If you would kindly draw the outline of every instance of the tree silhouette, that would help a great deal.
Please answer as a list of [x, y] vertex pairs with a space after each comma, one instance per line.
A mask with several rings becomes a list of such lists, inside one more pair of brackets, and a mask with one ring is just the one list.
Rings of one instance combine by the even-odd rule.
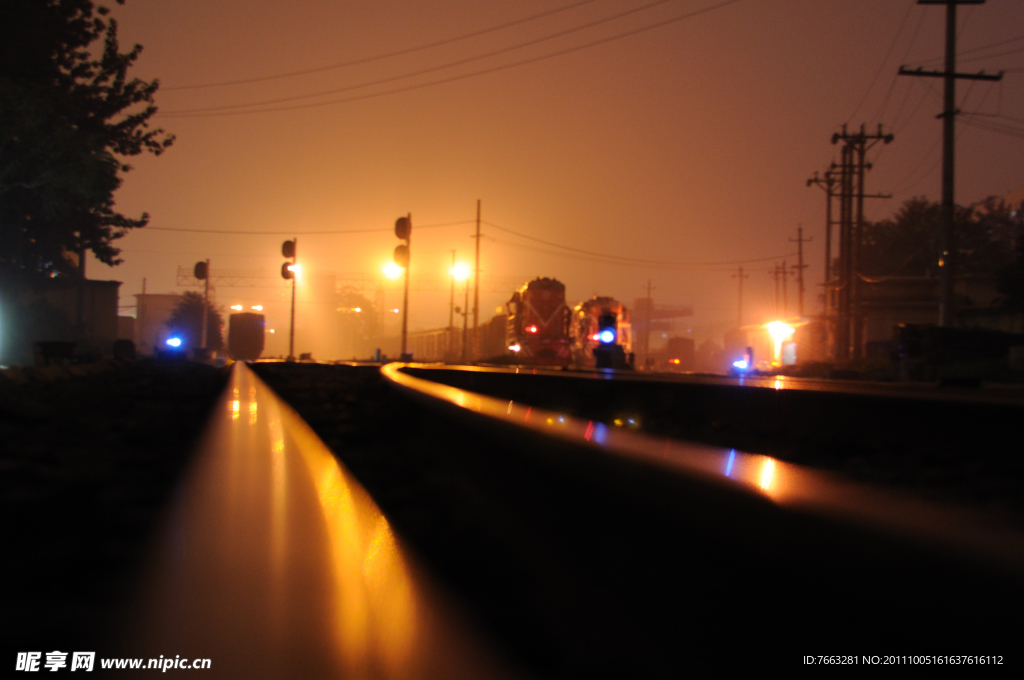
[[131, 169], [125, 159], [146, 152], [158, 155], [174, 141], [160, 129], [149, 129], [149, 120], [157, 112], [152, 100], [159, 83], [129, 79], [127, 72], [143, 49], [138, 45], [125, 54], [119, 51], [116, 23], [105, 7], [95, 6], [91, 0], [3, 0], [0, 4], [0, 273], [5, 274], [0, 282], [67, 276], [75, 271], [73, 255], [90, 249], [100, 261], [113, 265], [121, 261], [112, 242], [149, 221], [147, 213], [133, 219], [115, 211], [114, 192], [121, 186], [123, 174]]
[[[907, 200], [893, 218], [865, 224], [859, 258], [858, 272], [866, 276], [938, 276], [938, 255], [941, 206], [922, 197]], [[957, 206], [953, 229], [956, 246], [956, 275], [975, 274], [996, 274], [1013, 260], [1013, 245], [1020, 237], [1021, 213], [995, 199], [991, 199], [970, 208]]]
[[189, 291], [182, 294], [181, 299], [172, 311], [170, 318], [166, 324], [173, 334], [182, 339], [183, 347], [192, 348], [198, 348], [201, 344], [200, 340], [202, 333], [202, 314], [205, 306], [207, 317], [207, 349], [220, 350], [224, 346], [222, 333], [223, 321], [220, 312], [204, 302], [203, 296], [195, 292]]

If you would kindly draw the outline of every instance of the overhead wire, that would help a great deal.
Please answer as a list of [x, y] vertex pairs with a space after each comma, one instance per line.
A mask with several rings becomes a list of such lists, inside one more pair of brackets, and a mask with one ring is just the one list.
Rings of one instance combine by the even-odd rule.
[[593, 3], [598, 0], [581, 0], [571, 4], [537, 13], [529, 16], [441, 40], [379, 54], [317, 67], [290, 71], [276, 74], [209, 83], [167, 87], [162, 87], [162, 91], [179, 91], [231, 86], [264, 82], [320, 73], [410, 54], [451, 44], [526, 23]]
[[851, 123], [853, 119], [865, 103], [882, 73], [901, 35], [909, 17], [915, 5], [913, 0], [908, 5], [907, 10], [904, 14], [897, 30], [870, 84], [856, 107], [846, 121], [847, 125]]
[[[172, 227], [156, 227], [146, 226], [146, 230], [177, 232], [212, 234], [249, 235], [265, 235], [284, 236], [291, 235], [295, 236], [306, 235], [333, 235], [390, 232], [392, 228], [381, 228], [346, 230], [332, 230], [310, 231], [295, 230], [279, 231], [210, 230]], [[466, 220], [466, 221], [424, 224], [417, 224], [415, 228], [420, 229], [471, 224], [475, 224], [475, 220]]]
[[[247, 105], [238, 105], [169, 111], [159, 114], [171, 118], [192, 118], [263, 113], [322, 107], [416, 90], [509, 69], [561, 56], [652, 30], [688, 19], [743, 1], [739, 0], [723, 0], [715, 4], [644, 26], [596, 39], [586, 43], [509, 63], [428, 81], [394, 88], [387, 90], [318, 102], [266, 107], [266, 103], [251, 103]], [[334, 92], [339, 92], [361, 87], [366, 87], [423, 74], [419, 73], [384, 79], [376, 82], [342, 88]], [[451, 67], [449, 65], [426, 70], [422, 72]], [[474, 57], [463, 61], [477, 60], [485, 57]], [[300, 98], [324, 95], [320, 93], [316, 95], [305, 95]], [[247, 107], [247, 110], [238, 110]]]
[[518, 237], [569, 252], [592, 257], [598, 257], [626, 264], [665, 266], [713, 266], [734, 265], [775, 260], [789, 255], [765, 257], [742, 260], [715, 262], [693, 262], [653, 260], [626, 257], [596, 252], [556, 243], [535, 237], [504, 227], [500, 226], [488, 221], [482, 221], [483, 224]]

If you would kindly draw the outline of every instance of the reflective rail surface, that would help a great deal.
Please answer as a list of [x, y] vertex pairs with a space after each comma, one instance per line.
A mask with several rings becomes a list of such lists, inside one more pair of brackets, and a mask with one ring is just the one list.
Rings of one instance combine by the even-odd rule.
[[[953, 562], [942, 567], [959, 576], [999, 573], [1015, 586], [1018, 597], [1024, 584], [1024, 533], [994, 523], [978, 512], [951, 509], [843, 480], [836, 476], [769, 457], [664, 438], [657, 438], [509, 400], [499, 399], [410, 375], [401, 364], [387, 364], [381, 370], [385, 376], [418, 398], [439, 407], [459, 410], [545, 437], [551, 437], [613, 457], [642, 463], [737, 499], [761, 498], [788, 514], [776, 531], [788, 533], [787, 523], [801, 527], [808, 521], [822, 526], [821, 530], [838, 541], [847, 533], [859, 547], [870, 547], [872, 539], [883, 553], [895, 540], [910, 550], [922, 549], [926, 560], [936, 554]], [[974, 565], [965, 572], [957, 572], [962, 564]]]
[[371, 498], [302, 420], [242, 363], [236, 363], [228, 386], [173, 507], [144, 595], [137, 626], [126, 639], [125, 652], [134, 656], [209, 658], [213, 664], [203, 677], [286, 678], [492, 678], [512, 675], [425, 576]]

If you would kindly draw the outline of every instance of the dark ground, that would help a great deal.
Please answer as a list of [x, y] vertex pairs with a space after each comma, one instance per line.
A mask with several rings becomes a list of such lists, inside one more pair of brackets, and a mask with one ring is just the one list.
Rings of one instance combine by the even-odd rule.
[[0, 545], [4, 545], [2, 624], [5, 651], [99, 650], [119, 621], [149, 540], [215, 400], [226, 382], [227, 371], [195, 363], [108, 362], [65, 370], [27, 371], [24, 383], [0, 377]]

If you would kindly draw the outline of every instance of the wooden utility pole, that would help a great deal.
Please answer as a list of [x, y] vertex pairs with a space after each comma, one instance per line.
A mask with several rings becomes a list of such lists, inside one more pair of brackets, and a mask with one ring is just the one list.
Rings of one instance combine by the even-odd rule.
[[742, 329], [742, 312], [743, 290], [743, 279], [749, 278], [749, 275], [744, 274], [743, 267], [739, 266], [737, 274], [733, 274], [732, 277], [738, 279], [738, 316], [737, 327]]
[[798, 225], [798, 239], [789, 239], [789, 241], [798, 243], [798, 264], [793, 267], [798, 279], [798, 313], [801, 320], [804, 315], [804, 296], [805, 290], [803, 270], [807, 268], [803, 261], [803, 243], [813, 240], [812, 238], [804, 239], [802, 235], [802, 225]]
[[450, 296], [450, 312], [448, 328], [448, 333], [446, 347], [446, 355], [452, 355], [452, 349], [454, 334], [454, 299], [455, 277], [456, 249], [451, 250], [452, 256], [452, 264], [450, 272], [451, 287]]
[[836, 331], [835, 359], [861, 358], [863, 347], [863, 318], [862, 291], [859, 274], [859, 260], [864, 220], [863, 202], [865, 198], [889, 198], [892, 196], [879, 194], [869, 195], [865, 193], [865, 171], [871, 167], [866, 161], [866, 152], [880, 141], [888, 145], [893, 139], [893, 134], [884, 134], [879, 124], [877, 133], [869, 134], [865, 132], [865, 126], [861, 125], [859, 132], [849, 133], [845, 124], [841, 133], [834, 133], [832, 143], [843, 142], [840, 173], [840, 268]]
[[956, 262], [956, 246], [953, 228], [955, 211], [954, 178], [955, 117], [957, 113], [955, 98], [956, 79], [1000, 81], [1005, 73], [987, 74], [983, 71], [974, 74], [956, 73], [956, 6], [962, 4], [978, 5], [984, 4], [985, 0], [918, 0], [918, 4], [946, 5], [945, 65], [943, 71], [926, 71], [921, 68], [911, 70], [901, 66], [897, 74], [928, 77], [941, 77], [944, 81], [944, 110], [939, 116], [943, 119], [942, 204], [940, 223], [940, 250], [938, 259], [941, 275], [941, 291], [939, 307], [939, 325], [945, 327], [953, 325], [955, 315], [953, 291]]
[[473, 360], [478, 359], [480, 353], [479, 330], [479, 275], [480, 241], [481, 207], [481, 199], [477, 200], [477, 209], [475, 243], [475, 260], [473, 276], [474, 280], [474, 299], [473, 312], [474, 326], [473, 324], [474, 345]]

